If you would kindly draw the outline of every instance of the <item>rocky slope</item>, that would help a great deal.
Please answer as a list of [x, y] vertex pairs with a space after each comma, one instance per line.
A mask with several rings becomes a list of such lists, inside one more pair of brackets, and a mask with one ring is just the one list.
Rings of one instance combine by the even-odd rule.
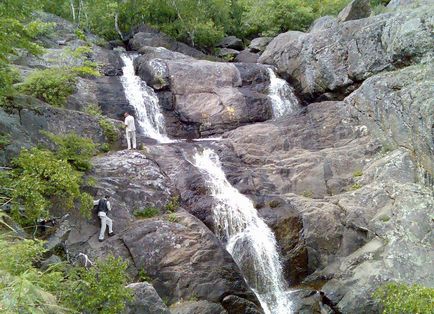
[[[263, 313], [258, 299], [246, 283], [237, 265], [214, 234], [212, 213], [215, 202], [202, 175], [191, 163], [193, 154], [208, 146], [216, 151], [230, 182], [242, 193], [252, 199], [260, 215], [273, 230], [277, 239], [287, 282], [295, 289], [293, 313], [376, 313], [380, 310], [371, 293], [383, 283], [391, 280], [434, 286], [432, 219], [434, 162], [434, 127], [433, 6], [422, 2], [419, 6], [396, 4], [396, 8], [384, 14], [344, 22], [328, 18], [317, 21], [308, 33], [288, 32], [273, 39], [260, 57], [260, 62], [269, 64], [231, 64], [194, 59], [194, 52], [180, 51], [173, 42], [164, 46], [175, 51], [153, 47], [162, 45], [158, 35], [144, 29], [129, 44], [142, 55], [135, 62], [137, 74], [157, 92], [166, 117], [168, 133], [174, 137], [203, 137], [216, 134], [222, 135], [222, 141], [182, 142], [167, 144], [148, 144], [145, 150], [131, 152], [122, 150], [95, 157], [91, 176], [96, 177], [97, 185], [88, 190], [96, 195], [111, 194], [116, 235], [101, 243], [97, 241], [98, 223], [95, 219], [87, 221], [73, 213], [50, 240], [50, 248], [60, 245], [66, 248], [72, 257], [82, 251], [94, 259], [110, 252], [128, 259], [132, 276], [138, 283], [132, 285], [137, 297], [129, 307], [131, 313]], [[93, 45], [93, 57], [105, 64], [104, 77], [80, 80], [76, 92], [69, 100], [67, 109], [55, 109], [31, 99], [35, 105], [14, 115], [0, 110], [0, 131], [10, 131], [16, 140], [1, 153], [2, 161], [9, 160], [21, 146], [34, 145], [42, 140], [38, 134], [40, 127], [59, 134], [73, 130], [100, 143], [105, 139], [96, 118], [76, 110], [91, 102], [100, 103], [106, 116], [117, 119], [128, 107], [119, 79], [122, 66], [116, 53]], [[272, 103], [267, 96], [269, 85], [268, 65], [275, 66], [280, 75], [293, 83], [306, 106], [288, 115], [272, 121]], [[56, 38], [68, 38], [67, 46], [77, 44], [72, 25], [57, 19], [59, 29]], [[161, 208], [160, 214], [153, 218], [139, 219], [133, 213], [148, 207]], [[42, 61], [24, 57], [21, 64], [24, 74], [41, 65]], [[180, 203], [174, 214], [165, 207], [178, 194]], [[49, 52], [54, 53], [61, 48], [53, 38]], [[322, 290], [330, 305], [324, 304], [315, 290]]]

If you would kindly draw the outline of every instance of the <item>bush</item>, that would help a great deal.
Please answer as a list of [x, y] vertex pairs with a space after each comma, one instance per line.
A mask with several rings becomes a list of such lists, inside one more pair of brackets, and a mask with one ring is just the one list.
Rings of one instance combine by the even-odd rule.
[[78, 171], [85, 171], [89, 170], [93, 167], [90, 162], [91, 157], [96, 154], [96, 146], [91, 139], [81, 137], [74, 133], [70, 133], [65, 135], [56, 135], [52, 133], [42, 131], [41, 133], [48, 137], [52, 141], [57, 145], [56, 153], [57, 157], [61, 159], [66, 160], [75, 167]]
[[126, 273], [128, 264], [120, 258], [116, 258], [109, 256], [106, 260], [97, 262], [96, 265], [87, 270], [84, 268], [76, 268], [74, 273], [69, 275], [74, 280], [70, 287], [67, 295], [65, 295], [66, 303], [71, 307], [83, 313], [96, 313], [113, 314], [122, 313], [127, 302], [132, 300], [132, 291], [125, 288], [128, 280]]
[[109, 143], [113, 143], [118, 140], [118, 133], [116, 128], [113, 124], [113, 123], [108, 120], [109, 119], [102, 118], [99, 120], [99, 124], [103, 131], [104, 135], [108, 141]]
[[160, 210], [158, 208], [154, 207], [148, 207], [141, 210], [135, 210], [133, 213], [134, 216], [138, 218], [151, 218], [156, 216], [160, 214]]
[[7, 241], [3, 238], [0, 238], [0, 253], [2, 257], [0, 260], [0, 309], [2, 313], [50, 313], [63, 312], [63, 308], [60, 307], [54, 295], [50, 291], [56, 291], [60, 284], [63, 276], [60, 272], [52, 271], [42, 272], [33, 266], [40, 258], [44, 252], [42, 242], [29, 240]]
[[44, 70], [39, 70], [32, 73], [27, 77], [21, 87], [21, 91], [34, 96], [56, 107], [61, 107], [65, 105], [68, 97], [74, 92], [76, 80], [75, 76], [69, 71], [63, 68], [52, 68]]
[[393, 282], [383, 285], [376, 290], [372, 296], [379, 301], [383, 307], [383, 313], [392, 314], [410, 313], [427, 314], [433, 313], [434, 305], [434, 289], [415, 284], [410, 286], [406, 284]]
[[85, 78], [99, 77], [102, 75], [101, 74], [96, 68], [96, 67], [91, 66], [87, 66], [83, 65], [83, 66], [72, 67], [71, 69], [72, 73], [78, 76]]
[[0, 149], [2, 149], [9, 145], [11, 142], [11, 138], [9, 134], [7, 134], [0, 132]]
[[121, 313], [128, 301], [132, 300], [132, 291], [125, 288], [128, 278], [126, 272], [127, 264], [120, 259], [110, 256], [105, 260], [96, 261], [95, 266], [89, 269], [78, 267], [66, 267], [64, 263], [52, 265], [48, 270], [42, 272], [34, 266], [41, 258], [45, 252], [42, 241], [24, 240], [7, 240], [0, 236], [0, 253], [2, 257], [0, 261], [0, 311], [6, 313]]
[[74, 170], [66, 160], [58, 159], [52, 152], [35, 148], [29, 150], [23, 149], [20, 154], [13, 162], [16, 167], [12, 173], [11, 179], [6, 181], [10, 190], [10, 196], [13, 200], [12, 205], [12, 213], [14, 218], [18, 221], [24, 224], [32, 224], [39, 219], [49, 217], [49, 210], [55, 206], [61, 206], [65, 209], [73, 209], [75, 201], [79, 202], [81, 211], [85, 216], [89, 216], [90, 210], [93, 206], [92, 198], [86, 193], [80, 193], [80, 185], [82, 182], [82, 174]]
[[92, 104], [87, 105], [84, 110], [84, 112], [90, 115], [98, 117], [102, 115], [102, 111], [100, 106], [97, 104], [92, 103]]

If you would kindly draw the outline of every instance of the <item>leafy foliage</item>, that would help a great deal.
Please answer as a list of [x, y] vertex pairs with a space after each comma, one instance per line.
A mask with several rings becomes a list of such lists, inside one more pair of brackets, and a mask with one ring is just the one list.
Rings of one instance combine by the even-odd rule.
[[65, 135], [56, 135], [51, 132], [40, 132], [45, 135], [57, 145], [56, 156], [60, 159], [68, 161], [76, 169], [80, 171], [85, 171], [89, 170], [93, 167], [90, 162], [90, 158], [96, 154], [96, 146], [91, 139], [82, 137], [74, 133], [70, 133]]
[[89, 270], [79, 267], [65, 267], [67, 264], [55, 264], [43, 272], [34, 266], [41, 258], [45, 252], [42, 241], [26, 240], [10, 240], [3, 236], [0, 240], [0, 253], [2, 257], [0, 261], [0, 312], [5, 313], [60, 313], [73, 312], [96, 313], [121, 313], [125, 305], [132, 297], [131, 291], [125, 288], [128, 278], [125, 270], [128, 265], [119, 258], [110, 257], [106, 260], [100, 260]]
[[84, 112], [90, 115], [95, 116], [100, 116], [102, 115], [102, 111], [100, 106], [97, 104], [92, 103], [90, 104], [89, 104], [85, 107]]
[[126, 303], [132, 299], [132, 292], [128, 289], [124, 289], [128, 279], [126, 273], [127, 263], [120, 258], [116, 258], [110, 256], [104, 261], [98, 261], [95, 266], [87, 270], [84, 268], [76, 268], [74, 272], [69, 275], [74, 281], [70, 286], [69, 292], [66, 296], [66, 303], [71, 307], [76, 309], [81, 312], [92, 313], [96, 313], [113, 314], [122, 313]]
[[422, 314], [428, 314], [433, 313], [434, 305], [434, 289], [415, 284], [410, 286], [402, 283], [389, 283], [382, 286], [376, 290], [373, 296], [383, 305], [383, 314], [417, 313]]
[[1, 179], [3, 186], [9, 188], [3, 193], [12, 200], [12, 215], [18, 221], [24, 224], [32, 224], [39, 219], [49, 217], [49, 209], [55, 206], [62, 206], [66, 209], [72, 209], [76, 201], [81, 204], [80, 211], [87, 216], [88, 216], [93, 205], [92, 198], [86, 193], [81, 193], [80, 188], [82, 181], [82, 174], [74, 170], [70, 164], [65, 160], [59, 159], [50, 151], [33, 148], [29, 150], [23, 149], [20, 154], [13, 162], [16, 167], [13, 171], [3, 175]]
[[11, 143], [11, 138], [9, 134], [7, 134], [0, 132], [0, 149], [2, 149], [7, 146]]
[[179, 195], [173, 195], [168, 202], [165, 207], [165, 210], [172, 213], [176, 211], [180, 205], [180, 202]]
[[76, 80], [75, 76], [71, 74], [71, 72], [63, 68], [51, 68], [49, 69], [35, 71], [28, 76], [21, 87], [22, 91], [38, 98], [56, 107], [61, 107], [65, 105], [68, 96], [70, 96], [74, 91]]
[[103, 131], [105, 136], [110, 144], [118, 140], [119, 134], [118, 136], [118, 132], [116, 128], [113, 124], [112, 122], [105, 118], [102, 118], [99, 120], [99, 124]]

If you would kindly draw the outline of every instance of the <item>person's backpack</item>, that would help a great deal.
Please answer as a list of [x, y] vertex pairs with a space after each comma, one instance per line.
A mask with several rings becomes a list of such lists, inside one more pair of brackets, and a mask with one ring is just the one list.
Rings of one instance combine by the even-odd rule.
[[98, 205], [97, 206], [97, 212], [103, 212], [107, 213], [108, 211], [107, 200], [105, 198], [101, 198], [99, 201]]

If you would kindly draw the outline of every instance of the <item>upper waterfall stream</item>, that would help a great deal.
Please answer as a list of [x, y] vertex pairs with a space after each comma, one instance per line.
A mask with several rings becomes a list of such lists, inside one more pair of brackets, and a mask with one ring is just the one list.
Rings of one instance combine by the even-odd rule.
[[156, 140], [161, 143], [173, 142], [166, 136], [164, 117], [161, 112], [159, 105], [159, 101], [157, 96], [152, 88], [146, 85], [146, 83], [142, 81], [140, 77], [136, 76], [133, 63], [134, 59], [138, 55], [123, 53], [121, 57], [124, 64], [121, 80], [126, 97], [130, 105], [134, 107], [136, 120], [144, 134], [145, 135]]
[[203, 153], [196, 153], [194, 157], [194, 164], [204, 175], [212, 195], [216, 202], [213, 209], [213, 213], [216, 233], [221, 240], [227, 243], [226, 248], [240, 268], [247, 282], [257, 295], [266, 314], [287, 314], [291, 312], [291, 304], [288, 294], [285, 290], [285, 282], [283, 278], [282, 268], [276, 248], [276, 240], [273, 233], [264, 221], [258, 215], [251, 201], [229, 183], [222, 169], [218, 156], [211, 149], [204, 149]]
[[293, 88], [284, 80], [277, 77], [273, 70], [269, 68], [268, 70], [270, 78], [269, 93], [268, 97], [272, 100], [273, 114], [274, 118], [278, 118], [282, 116], [286, 115], [294, 111], [300, 104], [298, 98], [295, 96]]

